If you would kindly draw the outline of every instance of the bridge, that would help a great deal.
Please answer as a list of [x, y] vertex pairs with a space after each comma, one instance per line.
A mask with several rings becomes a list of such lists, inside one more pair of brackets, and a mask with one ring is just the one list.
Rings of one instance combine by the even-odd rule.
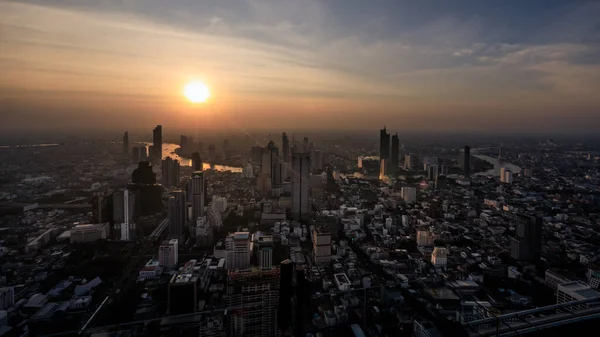
[[510, 336], [519, 336], [528, 333], [537, 332], [546, 329], [558, 327], [564, 325], [582, 322], [600, 318], [600, 297], [569, 302], [532, 309], [468, 322], [463, 324], [464, 328], [469, 332], [470, 336], [501, 336], [505, 337]]

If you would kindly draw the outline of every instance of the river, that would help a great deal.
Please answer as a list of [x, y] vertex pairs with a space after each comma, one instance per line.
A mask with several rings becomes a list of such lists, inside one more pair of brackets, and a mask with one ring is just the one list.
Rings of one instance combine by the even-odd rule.
[[486, 161], [492, 164], [494, 168], [484, 172], [475, 173], [474, 176], [499, 176], [501, 168], [504, 167], [508, 169], [514, 173], [520, 173], [522, 169], [518, 166], [508, 162], [501, 161], [497, 158], [489, 156], [476, 154], [477, 151], [485, 148], [475, 148], [471, 150], [471, 155], [475, 157]]
[[[162, 150], [162, 158], [171, 157], [171, 158], [179, 161], [181, 166], [191, 166], [191, 159], [185, 158], [180, 156], [174, 151], [181, 146], [173, 143], [163, 143]], [[207, 170], [210, 169], [218, 171], [228, 171], [236, 173], [241, 173], [243, 168], [239, 167], [220, 165], [212, 165], [205, 162], [203, 165], [203, 170]], [[152, 143], [147, 143], [145, 144], [149, 145]]]

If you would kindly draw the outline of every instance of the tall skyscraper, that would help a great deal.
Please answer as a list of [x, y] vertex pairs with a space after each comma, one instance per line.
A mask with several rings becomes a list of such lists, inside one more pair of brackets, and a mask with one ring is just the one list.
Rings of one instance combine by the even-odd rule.
[[132, 150], [131, 160], [133, 164], [137, 164], [140, 160], [140, 148], [138, 147], [133, 147]]
[[251, 237], [249, 232], [235, 232], [228, 235], [226, 239], [226, 265], [227, 269], [246, 269], [250, 267], [250, 261], [251, 253], [250, 249]]
[[469, 146], [465, 146], [464, 149], [464, 165], [463, 163], [464, 169], [464, 173], [465, 177], [468, 177], [470, 174], [470, 148]]
[[319, 150], [315, 150], [311, 153], [313, 154], [313, 158], [311, 161], [312, 167], [314, 170], [321, 171], [323, 170], [323, 152]]
[[180, 135], [180, 151], [184, 154], [188, 154], [190, 151], [190, 145], [191, 145], [188, 137], [184, 135]]
[[153, 130], [153, 151], [154, 152], [149, 155], [151, 156], [153, 161], [158, 162], [162, 159], [162, 143], [163, 145], [162, 136], [162, 127], [161, 125], [157, 125]]
[[303, 152], [309, 152], [309, 142], [308, 137], [304, 137], [303, 140]]
[[204, 173], [200, 171], [195, 171], [192, 175], [190, 182], [192, 185], [191, 192], [192, 190], [192, 221], [194, 224], [196, 220], [204, 215], [204, 208], [206, 195], [205, 194], [205, 184]]
[[140, 157], [140, 161], [147, 161], [148, 157], [148, 151], [146, 146], [141, 146], [139, 147]]
[[278, 325], [281, 330], [282, 334], [291, 326], [292, 320], [292, 305], [291, 300], [293, 296], [293, 279], [294, 267], [293, 263], [290, 259], [286, 259], [280, 263], [280, 282], [278, 310]]
[[129, 155], [129, 139], [127, 130], [124, 134], [123, 139], [123, 152], [125, 155]]
[[310, 214], [309, 190], [310, 168], [310, 158], [308, 153], [294, 153], [292, 157], [292, 217], [295, 219], [304, 219]]
[[229, 143], [228, 139], [225, 139], [223, 142], [222, 155], [222, 159], [224, 160], [228, 159]]
[[213, 144], [209, 144], [208, 149], [209, 162], [214, 163], [216, 159], [216, 146]]
[[134, 221], [134, 217], [135, 195], [129, 190], [125, 189], [120, 191], [114, 192], [112, 196], [113, 212], [113, 224], [112, 238], [119, 240], [131, 240], [135, 238], [136, 227]]
[[498, 159], [500, 160], [503, 159], [503, 144], [501, 143], [499, 147]]
[[192, 161], [192, 170], [195, 171], [202, 171], [203, 169], [203, 163], [199, 152], [193, 152], [191, 157]]
[[175, 190], [169, 198], [168, 202], [169, 228], [169, 237], [176, 239], [180, 242], [184, 242], [184, 231], [186, 216], [186, 203], [185, 192], [179, 190]]
[[399, 164], [399, 138], [397, 133], [391, 137], [391, 143], [390, 168], [392, 174], [395, 174], [398, 168]]
[[179, 185], [180, 181], [180, 165], [178, 160], [174, 160], [170, 157], [166, 157], [162, 162], [161, 170], [162, 184], [165, 186], [175, 186]]
[[542, 226], [542, 218], [532, 215], [518, 215], [516, 221], [516, 238], [513, 238], [511, 242], [511, 248], [510, 252], [512, 257], [518, 260], [533, 261], [537, 261], [540, 257], [541, 250]]
[[384, 129], [380, 129], [380, 159], [389, 159], [390, 153], [390, 135], [391, 134], [387, 133], [385, 126]]
[[282, 142], [283, 158], [284, 162], [289, 162], [290, 160], [290, 147], [289, 140], [286, 133], [282, 133]]

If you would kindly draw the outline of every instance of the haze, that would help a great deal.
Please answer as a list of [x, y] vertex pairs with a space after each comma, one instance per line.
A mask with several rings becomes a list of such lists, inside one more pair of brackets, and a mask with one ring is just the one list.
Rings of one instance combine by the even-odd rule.
[[[147, 128], [159, 123], [168, 128], [184, 129], [193, 126], [197, 113], [200, 129], [328, 128], [359, 129], [387, 126], [395, 130], [514, 132], [594, 132], [600, 130], [600, 25], [600, 3], [595, 1], [407, 1], [287, 0], [268, 1], [128, 0], [56, 0], [0, 1], [0, 130], [42, 130]], [[191, 105], [181, 94], [186, 83], [199, 79], [211, 88], [211, 99], [204, 105]]]

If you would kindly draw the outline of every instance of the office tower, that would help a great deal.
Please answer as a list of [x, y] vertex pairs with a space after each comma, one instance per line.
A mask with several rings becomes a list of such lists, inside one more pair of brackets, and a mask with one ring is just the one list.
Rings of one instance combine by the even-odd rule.
[[383, 179], [388, 175], [389, 159], [381, 159], [380, 162], [380, 168], [379, 175], [379, 179]]
[[149, 154], [154, 162], [159, 162], [162, 158], [162, 127], [161, 125], [157, 125], [153, 130], [153, 143], [152, 147], [153, 153]]
[[129, 139], [127, 130], [124, 134], [123, 139], [123, 153], [128, 156], [129, 154]]
[[401, 196], [405, 202], [409, 204], [417, 202], [416, 201], [416, 188], [414, 187], [402, 187], [401, 190]]
[[396, 174], [395, 173], [398, 168], [399, 164], [399, 138], [397, 133], [391, 137], [391, 144], [390, 165], [390, 170], [392, 174]]
[[225, 139], [223, 142], [222, 155], [222, 159], [224, 160], [228, 159], [229, 143], [228, 139]]
[[148, 157], [148, 153], [147, 148], [146, 146], [143, 146], [139, 147], [140, 156], [140, 160], [138, 161], [147, 161]]
[[272, 236], [260, 236], [258, 242], [258, 253], [259, 251], [258, 257], [259, 267], [264, 270], [272, 268], [273, 248], [273, 240]]
[[196, 268], [197, 264], [197, 260], [191, 260], [186, 262], [182, 268], [173, 275], [169, 283], [168, 290], [168, 315], [177, 315], [195, 313], [198, 309], [198, 281], [200, 277], [199, 272], [200, 268]]
[[431, 255], [431, 263], [437, 268], [446, 268], [447, 264], [447, 259], [448, 251], [446, 248], [442, 247], [435, 247]]
[[499, 149], [498, 158], [500, 161], [503, 157], [503, 144], [500, 144]]
[[291, 325], [292, 321], [292, 303], [291, 303], [293, 295], [293, 279], [294, 267], [293, 263], [289, 258], [280, 263], [280, 287], [279, 292], [278, 315], [278, 326], [283, 334]]
[[417, 159], [415, 155], [411, 154], [406, 154], [405, 156], [404, 165], [404, 169], [408, 171], [412, 171], [416, 165]]
[[243, 167], [242, 172], [242, 178], [253, 178], [254, 176], [254, 169], [251, 163], [249, 162]]
[[180, 165], [178, 160], [174, 160], [170, 157], [166, 157], [162, 162], [161, 171], [162, 169], [161, 177], [163, 186], [175, 186], [179, 185], [180, 181]]
[[314, 262], [317, 264], [328, 263], [331, 261], [331, 235], [328, 229], [322, 228], [315, 228], [312, 233], [313, 255]]
[[309, 153], [309, 142], [308, 137], [304, 137], [303, 140], [303, 152]]
[[464, 172], [464, 176], [467, 177], [470, 175], [470, 148], [469, 146], [465, 146], [464, 149], [464, 162], [463, 166]]
[[117, 240], [131, 240], [135, 238], [136, 227], [134, 221], [135, 196], [130, 190], [122, 190], [113, 193], [112, 197], [113, 213], [112, 217], [113, 219], [113, 228], [112, 237]]
[[311, 153], [313, 153], [313, 157], [311, 161], [312, 166], [313, 170], [320, 171], [324, 170], [323, 169], [323, 155], [322, 151], [318, 150], [315, 150]]
[[536, 261], [540, 258], [541, 250], [542, 224], [542, 218], [532, 215], [518, 215], [516, 221], [516, 238], [512, 238], [510, 252], [512, 257], [518, 260], [529, 261]]
[[250, 249], [251, 237], [249, 232], [235, 232], [228, 235], [226, 239], [226, 269], [246, 269], [250, 267], [250, 261], [251, 253]]
[[203, 171], [203, 163], [199, 152], [193, 152], [191, 158], [192, 156], [192, 170], [195, 171]]
[[283, 184], [284, 179], [285, 181], [284, 162], [277, 156], [273, 156], [272, 175], [272, 186], [275, 186]]
[[289, 162], [290, 160], [290, 147], [289, 140], [286, 133], [282, 133], [282, 142], [283, 158], [284, 162]]
[[266, 197], [271, 196], [272, 186], [272, 179], [269, 175], [262, 173], [260, 173], [257, 178], [257, 193], [262, 196]]
[[391, 134], [387, 133], [385, 126], [384, 129], [380, 129], [380, 159], [389, 159], [390, 157], [390, 135]]
[[212, 163], [214, 163], [216, 159], [216, 147], [214, 144], [210, 144], [208, 147], [208, 151], [209, 161]]
[[196, 219], [203, 216], [204, 214], [205, 199], [207, 198], [206, 191], [206, 183], [203, 171], [195, 171], [192, 175], [192, 177], [189, 182], [191, 185], [191, 189], [192, 197], [191, 195], [192, 207], [192, 223], [195, 223]]
[[134, 147], [132, 148], [132, 152], [131, 159], [132, 163], [136, 164], [137, 163], [140, 161], [140, 150], [138, 147]]
[[184, 242], [184, 229], [186, 218], [186, 203], [185, 192], [181, 190], [174, 190], [168, 200], [169, 230], [169, 234], [171, 238], [178, 239], [179, 242]]
[[229, 327], [228, 336], [256, 336], [265, 337], [278, 335], [277, 319], [279, 290], [279, 278], [280, 280], [279, 267], [268, 270], [255, 269], [237, 270], [228, 272], [226, 303], [228, 309]]
[[271, 150], [267, 147], [263, 148], [261, 148], [261, 173], [266, 175], [270, 177], [272, 177], [272, 172], [271, 172], [273, 164], [273, 154]]
[[310, 161], [308, 153], [294, 153], [292, 156], [292, 217], [297, 220], [300, 219], [304, 219], [310, 214], [309, 189], [310, 167]]
[[178, 263], [178, 240], [176, 239], [164, 240], [159, 247], [159, 251], [158, 255], [159, 259], [159, 265], [165, 269], [165, 271], [169, 271], [174, 269]]
[[439, 169], [438, 165], [429, 165], [427, 168], [427, 178], [429, 181], [433, 181], [435, 182], [439, 174]]
[[500, 181], [504, 183], [511, 184], [512, 184], [513, 180], [513, 175], [511, 171], [507, 168], [506, 167], [502, 167], [500, 170]]

